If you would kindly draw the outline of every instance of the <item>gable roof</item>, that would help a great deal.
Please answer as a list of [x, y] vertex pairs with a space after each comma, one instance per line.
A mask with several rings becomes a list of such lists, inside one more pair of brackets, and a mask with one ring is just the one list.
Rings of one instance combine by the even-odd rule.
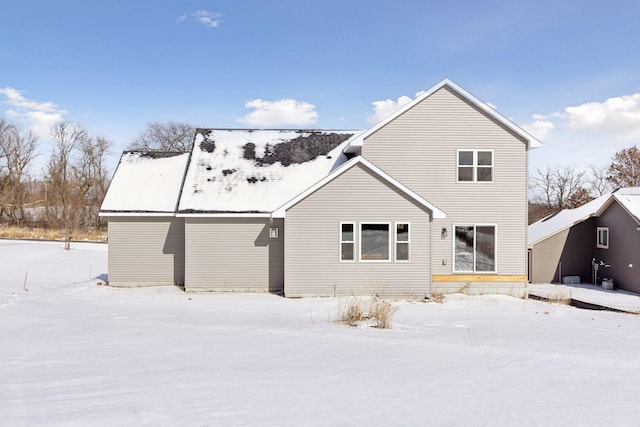
[[342, 151], [346, 143], [357, 131], [333, 130], [263, 130], [241, 129], [198, 129], [195, 138], [178, 208], [179, 214], [270, 213], [290, 199], [324, 177], [347, 160]]
[[575, 209], [564, 209], [556, 214], [542, 219], [528, 226], [528, 241], [530, 246], [555, 235], [571, 227], [592, 217], [598, 217], [608, 208], [613, 201], [617, 201], [640, 225], [640, 187], [631, 187], [618, 190], [612, 193], [606, 194], [587, 203]]
[[357, 153], [362, 146], [365, 139], [415, 106], [445, 86], [450, 89], [492, 118], [520, 137], [527, 141], [527, 149], [539, 148], [542, 147], [542, 142], [493, 108], [470, 93], [450, 79], [445, 79], [440, 82], [426, 91], [422, 93], [410, 102], [406, 104], [370, 128], [353, 138], [345, 149], [345, 153]]
[[417, 204], [430, 211], [433, 218], [446, 218], [446, 214], [441, 210], [395, 179], [366, 159], [361, 156], [357, 156], [342, 165], [331, 173], [284, 204], [274, 211], [272, 217], [275, 218], [284, 218], [286, 215], [286, 211], [322, 187], [357, 165], [361, 165], [367, 168], [374, 174], [394, 188], [408, 197]]
[[143, 152], [129, 151], [123, 153], [117, 167], [102, 204], [101, 209], [101, 215], [123, 212], [132, 213], [175, 213], [185, 172], [190, 153], [162, 152]]

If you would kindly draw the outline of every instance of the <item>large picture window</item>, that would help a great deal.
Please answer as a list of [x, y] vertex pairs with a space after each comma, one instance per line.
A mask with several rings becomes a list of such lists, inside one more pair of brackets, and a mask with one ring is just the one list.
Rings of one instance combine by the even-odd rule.
[[457, 178], [458, 182], [489, 182], [493, 181], [493, 150], [457, 150], [457, 167], [458, 171]]
[[493, 225], [455, 225], [454, 253], [454, 272], [483, 273], [496, 272], [496, 227]]
[[341, 243], [340, 261], [355, 261], [355, 253], [354, 249], [355, 241], [355, 223], [340, 223], [341, 233], [340, 237]]
[[390, 224], [386, 223], [360, 223], [360, 261], [390, 261]]

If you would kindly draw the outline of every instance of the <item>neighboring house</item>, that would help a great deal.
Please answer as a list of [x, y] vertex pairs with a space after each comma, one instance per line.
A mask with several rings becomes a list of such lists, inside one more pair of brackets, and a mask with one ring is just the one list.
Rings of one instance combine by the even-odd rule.
[[615, 287], [633, 292], [640, 293], [640, 217], [640, 187], [618, 189], [614, 192], [600, 197], [578, 208], [565, 210], [529, 225], [529, 236], [530, 278], [532, 283], [563, 282], [563, 278], [578, 278], [581, 283], [593, 283], [593, 263], [598, 265], [596, 284], [600, 284], [603, 278], [613, 279]]
[[[190, 290], [283, 292], [287, 297], [374, 294], [389, 297], [417, 298], [464, 288], [472, 292], [501, 292], [525, 296], [527, 283], [527, 150], [541, 146], [539, 141], [453, 82], [444, 80], [367, 131], [198, 129], [191, 154], [157, 158], [138, 153], [124, 153], [100, 212], [109, 219], [109, 280], [112, 285], [133, 286], [176, 283]], [[165, 185], [150, 176], [161, 170], [182, 186], [179, 192], [169, 184], [161, 206], [152, 194]], [[162, 278], [137, 271], [164, 271]]]

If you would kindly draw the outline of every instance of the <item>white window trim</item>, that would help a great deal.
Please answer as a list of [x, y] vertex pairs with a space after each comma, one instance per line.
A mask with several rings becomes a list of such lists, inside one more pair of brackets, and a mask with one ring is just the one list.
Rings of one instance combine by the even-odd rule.
[[[392, 254], [391, 250], [392, 238], [391, 234], [392, 232], [392, 223], [383, 221], [364, 221], [358, 223], [358, 258], [359, 262], [370, 263], [390, 263], [393, 259], [391, 255]], [[385, 260], [362, 260], [362, 225], [387, 225], [389, 231], [388, 246], [388, 251], [389, 257]]]
[[[609, 227], [597, 227], [596, 240], [597, 248], [606, 249], [610, 248], [609, 247], [609, 236], [610, 238], [609, 231]], [[606, 234], [606, 242], [604, 243], [600, 243], [600, 232], [605, 230]]]
[[[482, 275], [486, 274], [488, 275], [497, 273], [498, 259], [498, 246], [499, 242], [498, 235], [498, 225], [494, 223], [454, 223], [452, 226], [452, 236], [453, 234], [452, 243], [452, 269], [454, 274], [467, 274]], [[476, 246], [477, 240], [475, 237], [476, 227], [484, 227], [482, 226], [490, 227], [494, 227], [494, 270], [492, 271], [476, 271]], [[473, 270], [469, 271], [460, 271], [456, 269], [455, 234], [456, 227], [473, 227], [474, 231], [474, 244], [473, 253], [474, 257], [473, 262]]]
[[[494, 149], [473, 149], [470, 148], [466, 149], [457, 149], [456, 152], [456, 171], [455, 169], [457, 183], [479, 183], [483, 184], [495, 182], [495, 156]], [[477, 181], [477, 170], [479, 166], [477, 158], [478, 156], [478, 152], [491, 152], [492, 158], [492, 163], [491, 167], [492, 171], [491, 180], [489, 181]], [[459, 180], [459, 167], [473, 167], [473, 180], [469, 181], [463, 181]], [[469, 151], [473, 152], [473, 165], [459, 165], [460, 152], [469, 152]], [[486, 166], [480, 166], [483, 167], [488, 167]]]
[[[357, 231], [356, 223], [351, 221], [344, 221], [339, 223], [339, 240], [340, 244], [339, 249], [339, 262], [348, 263], [352, 263], [356, 262], [356, 250], [355, 246], [356, 238], [356, 229]], [[353, 259], [349, 260], [344, 260], [342, 257], [342, 247], [343, 243], [351, 243], [353, 246]], [[352, 225], [353, 229], [353, 240], [347, 241], [342, 239], [342, 225]]]
[[[394, 224], [394, 248], [393, 246], [394, 254], [394, 261], [401, 263], [406, 263], [411, 261], [411, 240], [412, 226], [409, 221], [396, 221]], [[409, 228], [408, 237], [408, 241], [398, 241], [397, 226], [401, 224], [406, 224]], [[408, 247], [408, 260], [398, 260], [397, 245], [399, 243], [404, 244], [406, 243]]]

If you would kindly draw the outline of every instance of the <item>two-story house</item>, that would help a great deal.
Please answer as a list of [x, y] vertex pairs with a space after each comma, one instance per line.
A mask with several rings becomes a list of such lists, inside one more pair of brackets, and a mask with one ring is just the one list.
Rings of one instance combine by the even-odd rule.
[[418, 298], [464, 288], [469, 292], [498, 292], [525, 296], [527, 277], [527, 151], [542, 143], [449, 79], [444, 80], [367, 131], [199, 129], [190, 154], [124, 152], [100, 212], [109, 220], [109, 284], [116, 286], [137, 286], [178, 283], [188, 291], [260, 291], [283, 292], [288, 297], [375, 294], [388, 297]]

